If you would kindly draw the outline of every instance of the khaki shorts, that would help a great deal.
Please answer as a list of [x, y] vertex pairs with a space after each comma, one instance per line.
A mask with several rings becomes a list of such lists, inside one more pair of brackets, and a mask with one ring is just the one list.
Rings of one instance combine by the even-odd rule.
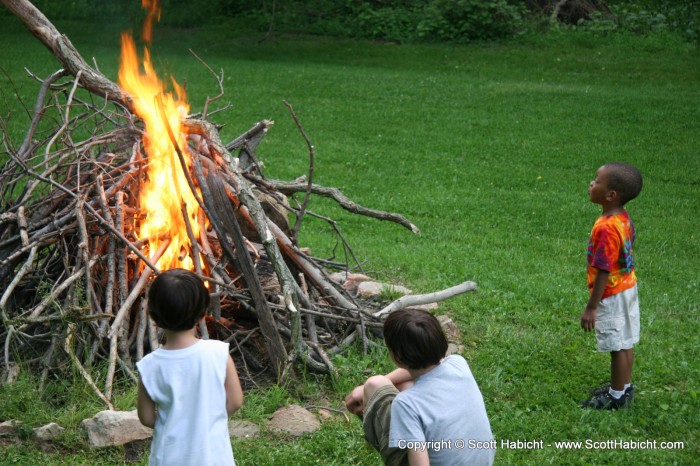
[[363, 426], [365, 437], [369, 444], [380, 453], [384, 465], [389, 466], [408, 466], [407, 449], [391, 448], [388, 446], [391, 415], [391, 405], [394, 399], [399, 392], [393, 385], [387, 385], [379, 388], [368, 401], [364, 411]]
[[639, 341], [640, 327], [640, 317], [637, 285], [631, 288], [610, 296], [602, 300], [596, 314], [595, 328], [598, 348], [599, 352], [609, 352], [630, 349]]

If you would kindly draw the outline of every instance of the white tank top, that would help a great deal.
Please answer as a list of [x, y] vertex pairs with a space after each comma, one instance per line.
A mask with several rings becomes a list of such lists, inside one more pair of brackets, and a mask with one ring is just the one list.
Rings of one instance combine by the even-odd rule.
[[229, 344], [216, 340], [200, 340], [187, 348], [176, 350], [158, 349], [149, 354], [136, 364], [144, 387], [158, 409], [148, 465], [187, 466], [197, 465], [206, 466], [235, 466], [228, 427], [228, 419], [224, 383], [229, 352]]

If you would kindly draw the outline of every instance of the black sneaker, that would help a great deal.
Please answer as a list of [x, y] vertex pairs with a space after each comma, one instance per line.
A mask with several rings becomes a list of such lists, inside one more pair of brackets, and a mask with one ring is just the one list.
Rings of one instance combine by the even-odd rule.
[[601, 410], [614, 410], [626, 407], [628, 402], [630, 399], [627, 391], [618, 399], [616, 399], [608, 392], [595, 396], [582, 402], [582, 407]]
[[[606, 385], [593, 389], [589, 390], [589, 393], [595, 397], [602, 395], [606, 393], [609, 393], [610, 385]], [[634, 391], [636, 387], [635, 385], [630, 385], [625, 391], [623, 397], [627, 397], [628, 401], [632, 401], [634, 395]]]

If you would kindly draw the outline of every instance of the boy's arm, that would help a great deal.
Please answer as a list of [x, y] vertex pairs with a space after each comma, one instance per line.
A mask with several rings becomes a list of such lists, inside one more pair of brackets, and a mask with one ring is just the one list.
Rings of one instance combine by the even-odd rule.
[[415, 449], [409, 449], [407, 454], [409, 466], [430, 466], [430, 462], [427, 448], [426, 450]]
[[385, 375], [389, 378], [393, 385], [397, 387], [397, 388], [405, 383], [413, 380], [413, 378], [407, 370], [402, 368], [398, 368]]
[[609, 275], [609, 272], [601, 269], [596, 269], [597, 271], [593, 287], [586, 307], [581, 318], [581, 327], [586, 331], [594, 330], [597, 309], [599, 305], [606, 287]]
[[226, 375], [224, 383], [226, 394], [226, 406], [227, 414], [231, 415], [239, 409], [243, 403], [243, 393], [242, 389], [235, 365], [230, 355], [227, 362]]
[[[363, 409], [364, 385], [360, 385], [356, 387], [345, 397], [344, 402], [349, 411], [355, 414], [362, 415]], [[398, 368], [385, 375], [392, 383], [395, 386], [401, 391], [403, 385], [413, 380], [409, 372], [406, 369]]]
[[154, 427], [157, 414], [156, 413], [156, 408], [155, 404], [148, 394], [141, 380], [139, 378], [138, 385], [137, 414], [140, 421], [144, 426], [152, 428]]

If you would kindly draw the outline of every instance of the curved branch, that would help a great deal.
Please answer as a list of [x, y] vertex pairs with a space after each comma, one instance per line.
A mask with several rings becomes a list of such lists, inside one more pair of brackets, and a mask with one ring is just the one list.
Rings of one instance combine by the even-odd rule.
[[471, 281], [467, 281], [463, 283], [447, 289], [432, 293], [419, 295], [407, 295], [398, 299], [379, 311], [374, 313], [372, 317], [379, 317], [392, 312], [412, 306], [431, 303], [438, 302], [469, 291], [475, 291], [477, 288], [477, 284]]
[[[357, 204], [344, 195], [339, 189], [326, 187], [311, 183], [310, 188], [312, 193], [325, 197], [329, 197], [333, 199], [342, 207], [350, 212], [382, 220], [392, 221], [401, 225], [408, 229], [415, 234], [420, 234], [420, 229], [400, 214], [391, 213], [365, 207]], [[299, 192], [306, 192], [310, 185], [305, 182], [286, 182], [277, 180], [263, 179], [251, 174], [244, 175], [257, 184], [267, 187], [269, 189], [276, 190], [286, 195], [290, 195]]]

